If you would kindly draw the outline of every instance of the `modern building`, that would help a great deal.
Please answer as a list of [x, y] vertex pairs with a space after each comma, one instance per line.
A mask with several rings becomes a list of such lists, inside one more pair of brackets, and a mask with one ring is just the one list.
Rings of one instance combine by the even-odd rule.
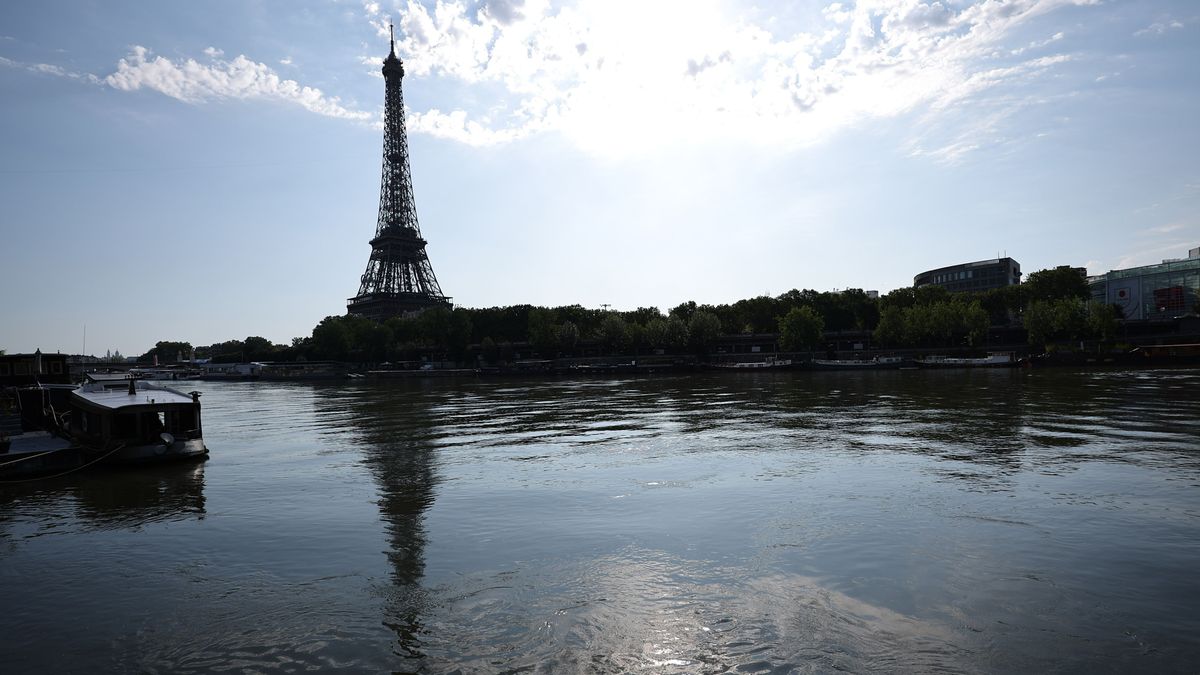
[[960, 264], [936, 269], [924, 272], [914, 277], [914, 287], [920, 287], [930, 285], [942, 286], [951, 292], [976, 292], [1020, 284], [1021, 274], [1019, 263], [1011, 258], [1001, 258]]
[[1189, 258], [1164, 260], [1163, 263], [1107, 272], [1109, 273], [1088, 278], [1093, 300], [1118, 306], [1122, 311], [1125, 319], [1133, 320], [1152, 319], [1167, 319], [1187, 315], [1195, 311], [1200, 299], [1200, 247], [1189, 250]]

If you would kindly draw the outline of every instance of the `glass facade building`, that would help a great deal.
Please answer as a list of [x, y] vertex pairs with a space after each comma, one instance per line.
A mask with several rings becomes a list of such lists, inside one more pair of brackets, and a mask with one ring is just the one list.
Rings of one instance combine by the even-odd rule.
[[1093, 299], [1120, 307], [1126, 319], [1134, 320], [1151, 319], [1167, 319], [1187, 315], [1194, 312], [1200, 299], [1200, 248], [1190, 250], [1190, 258], [1165, 261], [1159, 264], [1114, 271], [1088, 279]]

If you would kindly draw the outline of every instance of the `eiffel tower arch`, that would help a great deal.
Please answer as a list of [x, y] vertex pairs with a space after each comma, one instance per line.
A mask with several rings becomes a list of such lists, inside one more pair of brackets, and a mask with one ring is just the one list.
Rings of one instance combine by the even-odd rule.
[[348, 313], [380, 321], [396, 316], [412, 315], [431, 307], [450, 307], [450, 299], [443, 294], [425, 250], [426, 242], [419, 229], [412, 186], [407, 143], [401, 82], [404, 72], [401, 60], [396, 56], [393, 35], [390, 54], [383, 62], [382, 72], [386, 82], [383, 159], [379, 211], [375, 236], [370, 242], [372, 250], [357, 296], [348, 300]]

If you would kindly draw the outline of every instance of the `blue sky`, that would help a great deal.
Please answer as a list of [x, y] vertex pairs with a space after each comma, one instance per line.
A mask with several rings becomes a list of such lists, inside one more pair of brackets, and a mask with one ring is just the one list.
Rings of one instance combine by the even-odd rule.
[[87, 352], [141, 353], [162, 338], [204, 344], [258, 334], [280, 343], [305, 334], [324, 316], [343, 313], [366, 264], [378, 206], [383, 88], [378, 64], [387, 51], [387, 21], [394, 20], [404, 79], [417, 210], [442, 289], [463, 307], [532, 303], [670, 307], [687, 300], [714, 304], [794, 288], [892, 290], [926, 269], [1008, 253], [1028, 272], [1061, 264], [1086, 266], [1092, 274], [1186, 255], [1200, 240], [1200, 6], [1191, 1], [1045, 0], [830, 2], [547, 0], [348, 2], [117, 2], [3, 3], [0, 13], [0, 277], [5, 292], [0, 349], [78, 352]]

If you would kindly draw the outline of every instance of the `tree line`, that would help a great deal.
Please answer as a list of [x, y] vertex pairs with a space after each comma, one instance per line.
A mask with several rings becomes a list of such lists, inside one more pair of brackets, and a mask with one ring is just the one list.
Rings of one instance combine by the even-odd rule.
[[[868, 334], [878, 346], [889, 348], [982, 346], [993, 326], [1023, 326], [1036, 347], [1057, 340], [1096, 339], [1113, 340], [1120, 315], [1118, 307], [1091, 302], [1086, 280], [1072, 268], [1063, 267], [1031, 273], [1024, 284], [975, 293], [950, 293], [940, 286], [898, 289], [876, 298], [857, 288], [833, 293], [794, 289], [775, 297], [764, 295], [727, 304], [710, 305], [687, 301], [664, 312], [653, 306], [626, 311], [609, 311], [573, 305], [554, 307], [524, 305], [484, 308], [432, 308], [417, 315], [378, 322], [358, 316], [328, 316], [316, 325], [309, 336], [293, 339], [290, 345], [274, 344], [259, 335], [195, 348], [195, 356], [222, 362], [320, 360], [376, 362], [430, 359], [462, 361], [481, 357], [488, 362], [506, 362], [518, 351], [547, 358], [578, 355], [584, 348], [603, 354], [641, 354], [650, 353], [707, 355], [723, 334], [776, 334], [784, 351], [818, 350], [832, 333]], [[143, 361], [173, 362], [180, 355], [191, 355], [191, 343], [163, 340], [141, 357]]]

